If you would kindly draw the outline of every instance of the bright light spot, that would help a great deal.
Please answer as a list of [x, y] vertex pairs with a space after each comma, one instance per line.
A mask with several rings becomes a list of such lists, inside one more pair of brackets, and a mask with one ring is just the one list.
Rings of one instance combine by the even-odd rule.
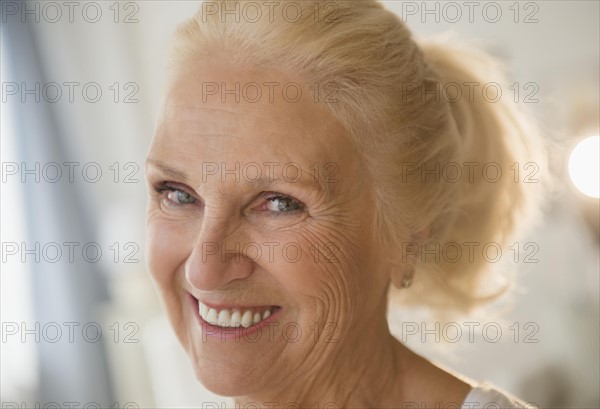
[[596, 135], [584, 139], [579, 142], [572, 151], [569, 160], [569, 174], [572, 182], [579, 191], [588, 196], [594, 198], [600, 198], [600, 136]]

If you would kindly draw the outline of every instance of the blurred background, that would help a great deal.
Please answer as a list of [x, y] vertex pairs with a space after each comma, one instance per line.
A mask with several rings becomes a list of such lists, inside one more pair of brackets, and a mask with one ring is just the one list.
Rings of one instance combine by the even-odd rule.
[[[2, 170], [1, 215], [2, 236], [1, 313], [2, 326], [0, 399], [4, 408], [45, 407], [52, 402], [67, 407], [69, 402], [96, 407], [201, 407], [203, 402], [227, 402], [207, 392], [195, 381], [190, 365], [167, 325], [144, 265], [145, 188], [143, 176], [144, 162], [158, 110], [167, 43], [177, 24], [192, 15], [201, 5], [196, 1], [100, 1], [94, 2], [2, 1], [1, 40], [2, 109], [0, 118]], [[388, 1], [384, 4], [402, 17], [418, 38], [452, 30], [460, 38], [480, 40], [489, 52], [505, 60], [509, 69], [512, 88], [502, 91], [535, 116], [552, 150], [550, 167], [561, 183], [547, 202], [544, 219], [518, 246], [532, 256], [528, 264], [520, 257], [517, 291], [512, 307], [493, 325], [474, 327], [472, 338], [465, 333], [446, 353], [435, 336], [405, 327], [404, 340], [421, 353], [473, 379], [488, 380], [526, 400], [544, 407], [599, 408], [599, 172], [599, 1], [402, 2]], [[447, 339], [456, 327], [441, 328]]]

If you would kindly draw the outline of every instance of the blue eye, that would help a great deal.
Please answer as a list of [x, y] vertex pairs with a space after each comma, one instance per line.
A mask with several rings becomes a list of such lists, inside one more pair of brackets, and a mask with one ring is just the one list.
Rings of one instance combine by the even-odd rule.
[[188, 205], [196, 203], [196, 199], [192, 195], [187, 192], [183, 190], [167, 184], [162, 184], [154, 189], [162, 196], [166, 192], [168, 193], [163, 196], [163, 200], [167, 201], [174, 205]]
[[196, 198], [194, 198], [189, 194], [188, 193], [181, 190], [172, 190], [167, 194], [167, 198], [172, 201], [178, 204], [191, 204], [195, 203]]
[[291, 212], [300, 211], [304, 209], [302, 203], [287, 196], [279, 195], [267, 198], [266, 209], [273, 212]]
[[[154, 188], [158, 195], [164, 206], [174, 207], [182, 207], [196, 204], [199, 200], [193, 195], [185, 190], [167, 182], [163, 182]], [[304, 211], [305, 207], [303, 203], [288, 196], [280, 194], [265, 197], [266, 203], [262, 205], [263, 210], [273, 213], [294, 213]]]

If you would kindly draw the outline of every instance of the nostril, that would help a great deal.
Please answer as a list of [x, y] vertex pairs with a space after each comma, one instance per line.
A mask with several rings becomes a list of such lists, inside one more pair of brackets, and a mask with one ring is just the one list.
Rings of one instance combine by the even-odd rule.
[[247, 278], [251, 275], [254, 270], [255, 266], [254, 262], [243, 256], [239, 251], [238, 246], [227, 246], [227, 252], [222, 252], [218, 245], [214, 243], [205, 242], [196, 244], [183, 265], [185, 278], [187, 282], [192, 288], [202, 292], [215, 292], [227, 287], [230, 282]]

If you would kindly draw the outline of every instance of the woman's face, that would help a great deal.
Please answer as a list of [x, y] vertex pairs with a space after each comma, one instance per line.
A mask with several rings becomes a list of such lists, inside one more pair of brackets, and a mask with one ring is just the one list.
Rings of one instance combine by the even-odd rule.
[[385, 321], [385, 291], [388, 279], [380, 267], [381, 258], [370, 232], [375, 204], [357, 153], [340, 124], [315, 100], [313, 91], [302, 85], [302, 97], [294, 103], [300, 80], [275, 70], [235, 70], [225, 66], [193, 60], [179, 67], [172, 78], [148, 157], [147, 262], [177, 336], [190, 357], [199, 380], [211, 391], [226, 396], [242, 396], [304, 385], [303, 380], [322, 376], [341, 358], [354, 356], [367, 339], [381, 336], [381, 323]]

